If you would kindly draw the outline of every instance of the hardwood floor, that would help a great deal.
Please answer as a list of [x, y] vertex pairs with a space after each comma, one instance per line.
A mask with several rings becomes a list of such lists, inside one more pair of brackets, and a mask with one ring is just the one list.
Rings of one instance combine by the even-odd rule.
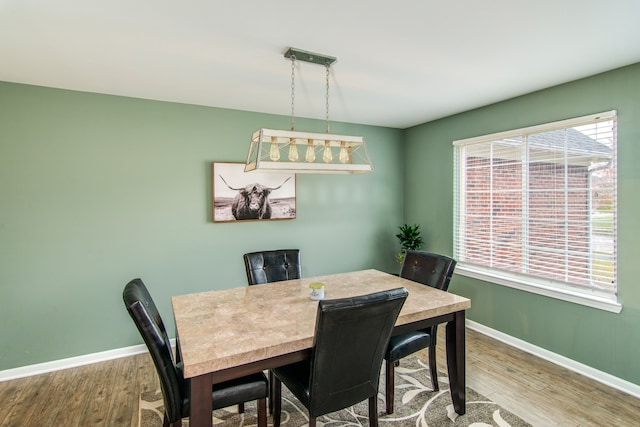
[[[518, 416], [535, 426], [610, 426], [623, 427], [640, 425], [640, 399], [595, 381], [467, 328], [467, 385]], [[439, 328], [438, 345], [438, 368], [446, 371], [443, 328]]]
[[[640, 425], [640, 400], [502, 343], [472, 330], [467, 330], [467, 385], [535, 426], [613, 426], [620, 427]], [[141, 391], [155, 390], [159, 385], [150, 356], [143, 354], [81, 367], [0, 383], [0, 426], [35, 427], [59, 425], [64, 426], [137, 426], [138, 396]], [[438, 364], [441, 371], [446, 371], [443, 328], [439, 328]]]

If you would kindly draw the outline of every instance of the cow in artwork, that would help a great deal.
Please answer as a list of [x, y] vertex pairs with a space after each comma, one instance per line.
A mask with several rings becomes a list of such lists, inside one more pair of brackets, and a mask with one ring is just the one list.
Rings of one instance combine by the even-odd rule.
[[231, 187], [221, 175], [219, 175], [222, 180], [230, 190], [238, 191], [232, 204], [232, 215], [237, 220], [267, 219], [271, 219], [271, 207], [269, 199], [270, 193], [282, 187], [291, 177], [287, 178], [284, 182], [277, 187], [267, 187], [258, 183], [249, 184], [244, 187], [237, 188]]

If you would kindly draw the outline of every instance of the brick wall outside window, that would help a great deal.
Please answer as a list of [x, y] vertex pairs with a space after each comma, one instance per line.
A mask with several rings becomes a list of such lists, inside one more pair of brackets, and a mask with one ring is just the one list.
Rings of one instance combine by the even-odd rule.
[[[531, 163], [529, 167], [529, 216], [525, 225], [523, 218], [522, 162], [516, 161], [495, 159], [492, 168], [487, 158], [468, 157], [466, 172], [466, 231], [467, 253], [474, 263], [517, 273], [522, 273], [562, 281], [566, 280], [565, 276], [570, 270], [574, 283], [587, 283], [589, 268], [589, 257], [583, 250], [589, 245], [589, 231], [587, 227], [589, 212], [589, 172], [586, 166], [569, 166], [565, 177], [565, 166], [549, 163]], [[528, 227], [528, 243], [523, 242], [524, 226]], [[529, 271], [521, 271], [523, 265], [529, 265]], [[577, 190], [565, 192], [565, 187]], [[523, 256], [528, 256], [528, 262], [523, 262]], [[527, 246], [528, 254], [523, 249], [523, 245]], [[557, 258], [558, 263], [548, 262]]]

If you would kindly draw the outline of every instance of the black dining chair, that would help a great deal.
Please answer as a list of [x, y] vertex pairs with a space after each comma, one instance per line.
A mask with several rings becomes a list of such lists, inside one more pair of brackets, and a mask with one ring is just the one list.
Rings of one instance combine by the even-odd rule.
[[[248, 283], [248, 285], [255, 285], [288, 280], [301, 278], [300, 249], [279, 249], [275, 250], [258, 251], [244, 254], [243, 256]], [[272, 396], [273, 375], [269, 371], [270, 396]], [[269, 412], [273, 413], [273, 399], [269, 398]]]
[[[154, 363], [159, 378], [164, 404], [164, 415], [163, 426], [180, 427], [182, 418], [189, 416], [189, 379], [183, 378], [182, 363], [174, 363], [173, 353], [164, 324], [155, 304], [142, 280], [138, 278], [130, 281], [125, 287], [123, 293], [124, 304], [143, 338]], [[257, 402], [258, 427], [267, 427], [266, 400], [268, 389], [266, 376], [261, 372], [214, 385], [212, 389], [213, 409], [218, 409], [254, 400]]]
[[391, 333], [408, 293], [404, 287], [355, 297], [319, 301], [317, 311], [314, 340], [311, 351], [310, 359], [284, 366], [272, 369], [274, 376], [274, 402], [273, 423], [274, 427], [279, 427], [281, 419], [281, 389], [283, 383], [307, 409], [309, 414], [309, 427], [316, 427], [316, 417], [343, 409], [368, 399], [370, 426], [378, 426], [377, 398], [382, 361]]
[[300, 253], [299, 249], [279, 249], [247, 253], [243, 256], [245, 265], [246, 273], [249, 285], [261, 284], [301, 278], [301, 272]]
[[[436, 359], [436, 347], [437, 325], [423, 329], [391, 337], [385, 356], [386, 390], [386, 413], [391, 414], [394, 410], [394, 385], [395, 367], [399, 364], [399, 360], [424, 348], [428, 348], [428, 362], [430, 369], [433, 391], [439, 390]], [[448, 291], [449, 284], [457, 262], [448, 256], [421, 251], [407, 250], [400, 273], [401, 277], [445, 291]]]

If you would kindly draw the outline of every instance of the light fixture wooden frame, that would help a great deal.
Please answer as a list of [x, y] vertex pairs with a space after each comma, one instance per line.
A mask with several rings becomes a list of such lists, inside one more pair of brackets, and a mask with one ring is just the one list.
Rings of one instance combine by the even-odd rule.
[[[245, 172], [256, 170], [280, 172], [313, 173], [365, 173], [373, 171], [371, 165], [363, 137], [332, 134], [279, 130], [262, 128], [254, 132], [245, 168]], [[314, 151], [313, 160], [306, 154], [309, 149]], [[297, 155], [291, 155], [292, 150], [297, 151]], [[331, 156], [326, 155], [327, 150], [330, 150]]]
[[324, 65], [327, 69], [327, 133], [319, 133], [303, 132], [294, 130], [293, 97], [293, 61], [292, 65], [292, 130], [281, 130], [262, 128], [253, 133], [245, 167], [245, 172], [256, 171], [287, 172], [300, 173], [365, 173], [373, 171], [363, 136], [342, 135], [329, 133], [328, 104], [328, 79], [329, 67], [337, 58], [297, 49], [290, 48], [284, 53], [286, 58]]

